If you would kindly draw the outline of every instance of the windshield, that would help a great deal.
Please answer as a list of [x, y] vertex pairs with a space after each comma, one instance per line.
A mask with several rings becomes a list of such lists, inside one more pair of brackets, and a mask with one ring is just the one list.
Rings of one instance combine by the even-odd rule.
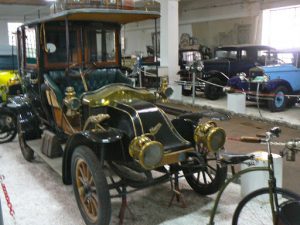
[[237, 59], [237, 51], [233, 50], [225, 51], [227, 50], [217, 50], [215, 56], [216, 58], [233, 59]]
[[183, 61], [187, 62], [187, 63], [195, 61], [201, 60], [201, 56], [200, 52], [196, 51], [186, 51], [188, 52], [184, 52], [183, 51], [182, 56]]
[[[112, 65], [117, 65], [117, 56], [118, 56], [116, 48], [117, 44], [117, 29], [110, 26], [109, 28], [105, 27], [101, 24], [94, 23], [87, 25], [71, 25], [69, 28], [69, 42], [67, 45], [65, 27], [58, 27], [52, 26], [47, 28], [45, 41], [47, 42], [47, 47], [51, 45], [51, 49], [47, 49], [45, 60], [48, 66], [65, 66], [67, 64], [86, 67], [90, 64], [99, 65], [107, 64]], [[67, 46], [69, 46], [69, 57], [67, 57]]]

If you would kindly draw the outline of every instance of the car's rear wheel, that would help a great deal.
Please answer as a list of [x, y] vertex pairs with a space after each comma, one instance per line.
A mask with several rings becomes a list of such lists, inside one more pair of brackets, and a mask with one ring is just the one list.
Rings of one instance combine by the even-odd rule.
[[219, 99], [222, 93], [222, 88], [218, 86], [221, 85], [222, 85], [222, 81], [218, 78], [214, 77], [209, 79], [208, 80], [209, 83], [206, 83], [205, 86], [204, 93], [207, 99], [214, 100], [215, 100]]
[[218, 162], [215, 154], [209, 153], [205, 153], [207, 154], [202, 154], [202, 159], [198, 157], [191, 157], [190, 162], [188, 166], [184, 165], [183, 172], [186, 180], [193, 190], [199, 194], [204, 195], [208, 195], [216, 193], [220, 188], [223, 184], [227, 176], [227, 166], [223, 165]]
[[288, 100], [286, 96], [284, 96], [288, 93], [288, 89], [284, 86], [280, 86], [276, 88], [273, 93], [274, 96], [271, 101], [270, 99], [268, 102], [268, 108], [269, 108], [271, 112], [279, 112], [285, 110], [286, 106], [287, 108]]
[[17, 124], [18, 136], [19, 143], [23, 157], [28, 161], [31, 162], [34, 158], [34, 152], [27, 144], [25, 139], [25, 135], [23, 130], [22, 129], [21, 125], [18, 120]]
[[1, 109], [0, 110], [0, 144], [12, 141], [15, 137], [17, 133], [16, 119], [14, 114], [5, 110]]
[[107, 181], [103, 170], [97, 157], [91, 149], [85, 146], [78, 146], [74, 151], [72, 158], [71, 170], [73, 187], [78, 207], [84, 220], [87, 225], [107, 225], [110, 223], [111, 213], [111, 204], [109, 191]]

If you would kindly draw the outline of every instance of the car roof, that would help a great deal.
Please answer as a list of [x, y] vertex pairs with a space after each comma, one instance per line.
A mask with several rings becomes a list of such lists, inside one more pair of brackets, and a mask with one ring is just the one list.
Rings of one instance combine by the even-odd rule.
[[92, 8], [82, 8], [78, 9], [71, 9], [63, 11], [41, 18], [24, 23], [23, 26], [43, 23], [53, 21], [65, 21], [66, 17], [70, 21], [94, 21], [109, 22], [123, 24], [134, 22], [137, 22], [150, 19], [156, 19], [160, 17], [160, 13], [155, 11], [131, 10], [120, 9]]
[[263, 45], [256, 45], [246, 44], [243, 44], [239, 45], [233, 45], [221, 46], [216, 49], [217, 50], [229, 50], [246, 49], [258, 49], [267, 50], [271, 50], [275, 51], [275, 48], [269, 46]]

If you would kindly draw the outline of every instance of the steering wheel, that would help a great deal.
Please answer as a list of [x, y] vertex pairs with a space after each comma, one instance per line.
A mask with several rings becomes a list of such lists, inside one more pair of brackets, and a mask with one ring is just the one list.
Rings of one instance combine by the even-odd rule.
[[69, 69], [66, 69], [66, 75], [72, 78], [81, 78], [84, 88], [87, 93], [88, 89], [88, 86], [85, 78], [87, 74], [88, 74], [94, 71], [97, 67], [95, 62], [92, 62], [89, 66], [89, 67], [84, 70], [81, 70], [81, 68], [77, 69], [75, 69], [73, 68], [80, 65], [76, 63], [75, 63], [69, 66]]

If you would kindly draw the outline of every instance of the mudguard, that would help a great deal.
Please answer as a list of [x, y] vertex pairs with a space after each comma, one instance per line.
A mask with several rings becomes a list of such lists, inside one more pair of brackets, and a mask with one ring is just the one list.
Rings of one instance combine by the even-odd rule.
[[280, 79], [273, 79], [275, 80], [271, 80], [264, 84], [262, 88], [262, 92], [268, 93], [272, 93], [276, 88], [280, 86], [284, 86], [288, 88], [290, 92], [291, 91], [292, 92], [293, 90], [290, 84], [286, 80]]
[[76, 147], [83, 145], [88, 147], [94, 151], [98, 158], [103, 165], [104, 160], [124, 160], [128, 157], [126, 152], [124, 150], [124, 142], [126, 142], [125, 136], [123, 132], [117, 129], [110, 128], [105, 131], [98, 132], [89, 130], [74, 134], [67, 141], [63, 156], [63, 167], [62, 165], [63, 183], [66, 184], [71, 184], [71, 163], [72, 155]]
[[13, 111], [16, 116], [18, 124], [19, 125], [23, 133], [24, 131], [24, 136], [25, 140], [31, 140], [36, 139], [41, 137], [41, 133], [42, 133], [41, 129], [39, 128], [40, 122], [38, 116], [34, 113], [33, 108], [27, 97], [21, 96], [16, 96], [13, 98], [9, 99], [8, 104], [7, 102], [6, 106], [8, 110]]

